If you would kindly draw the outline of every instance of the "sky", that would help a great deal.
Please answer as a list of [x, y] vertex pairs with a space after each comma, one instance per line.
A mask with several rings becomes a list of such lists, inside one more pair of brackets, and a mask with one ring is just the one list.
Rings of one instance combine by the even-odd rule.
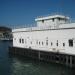
[[19, 26], [30, 25], [34, 25], [35, 23], [35, 18], [37, 18], [39, 16], [44, 16], [56, 13], [64, 14], [71, 17], [73, 19], [75, 19], [75, 0], [0, 0], [0, 26], [7, 26], [12, 27], [16, 26], [14, 27]]

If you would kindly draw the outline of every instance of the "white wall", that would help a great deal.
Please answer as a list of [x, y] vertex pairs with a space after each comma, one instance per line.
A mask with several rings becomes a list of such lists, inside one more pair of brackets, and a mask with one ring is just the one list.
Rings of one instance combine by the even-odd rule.
[[[13, 46], [18, 47], [27, 48], [31, 47], [31, 48], [36, 50], [36, 49], [40, 50], [49, 51], [57, 52], [57, 51], [70, 54], [75, 54], [75, 29], [63, 29], [61, 30], [53, 30], [39, 31], [25, 32], [17, 32], [13, 33], [13, 38], [14, 36], [13, 41]], [[69, 47], [68, 39], [69, 41], [69, 39], [73, 39], [74, 40], [74, 44], [73, 47]], [[19, 39], [21, 39], [19, 38], [24, 39], [24, 43], [19, 43]], [[48, 40], [48, 47], [46, 44], [46, 40]], [[36, 41], [40, 42], [40, 45], [35, 43], [38, 42]], [[56, 45], [58, 39], [58, 44], [60, 45], [56, 46]], [[65, 47], [63, 47], [63, 43], [65, 43]], [[52, 41], [53, 45], [51, 47], [51, 43]], [[26, 41], [28, 43], [25, 43], [25, 39]], [[42, 44], [43, 41], [43, 46]], [[32, 41], [32, 45], [31, 43]]]
[[56, 23], [51, 20], [53, 19], [48, 19], [50, 20], [44, 20], [44, 21], [43, 23], [41, 19], [41, 21], [37, 21], [37, 26], [40, 27], [45, 27], [54, 26], [55, 24]]

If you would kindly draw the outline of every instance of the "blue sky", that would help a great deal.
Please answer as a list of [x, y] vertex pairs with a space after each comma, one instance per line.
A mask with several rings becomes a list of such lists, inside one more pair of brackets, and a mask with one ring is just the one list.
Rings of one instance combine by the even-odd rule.
[[19, 26], [23, 25], [34, 24], [35, 23], [34, 19], [38, 16], [42, 16], [50, 14], [57, 13], [57, 12], [60, 13], [71, 16], [73, 20], [74, 18], [75, 20], [75, 0], [0, 0], [0, 27], [1, 25], [13, 27], [14, 26]]

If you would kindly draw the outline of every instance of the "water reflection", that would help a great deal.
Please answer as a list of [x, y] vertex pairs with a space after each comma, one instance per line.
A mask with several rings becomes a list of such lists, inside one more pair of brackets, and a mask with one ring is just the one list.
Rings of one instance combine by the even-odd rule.
[[62, 66], [58, 64], [54, 64], [41, 61], [34, 60], [29, 58], [25, 58], [21, 57], [22, 58], [18, 57], [16, 58], [15, 56], [13, 59], [13, 63], [11, 65], [12, 72], [11, 75], [73, 75], [74, 74], [72, 69], [64, 66]]

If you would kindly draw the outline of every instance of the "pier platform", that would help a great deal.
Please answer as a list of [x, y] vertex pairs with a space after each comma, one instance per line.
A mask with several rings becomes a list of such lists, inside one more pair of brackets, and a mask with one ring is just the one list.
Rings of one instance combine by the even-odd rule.
[[32, 58], [45, 61], [59, 64], [65, 65], [71, 67], [75, 67], [75, 56], [73, 55], [63, 54], [51, 52], [42, 51], [30, 49], [24, 48], [13, 47], [9, 47], [9, 54], [18, 55], [20, 55]]

